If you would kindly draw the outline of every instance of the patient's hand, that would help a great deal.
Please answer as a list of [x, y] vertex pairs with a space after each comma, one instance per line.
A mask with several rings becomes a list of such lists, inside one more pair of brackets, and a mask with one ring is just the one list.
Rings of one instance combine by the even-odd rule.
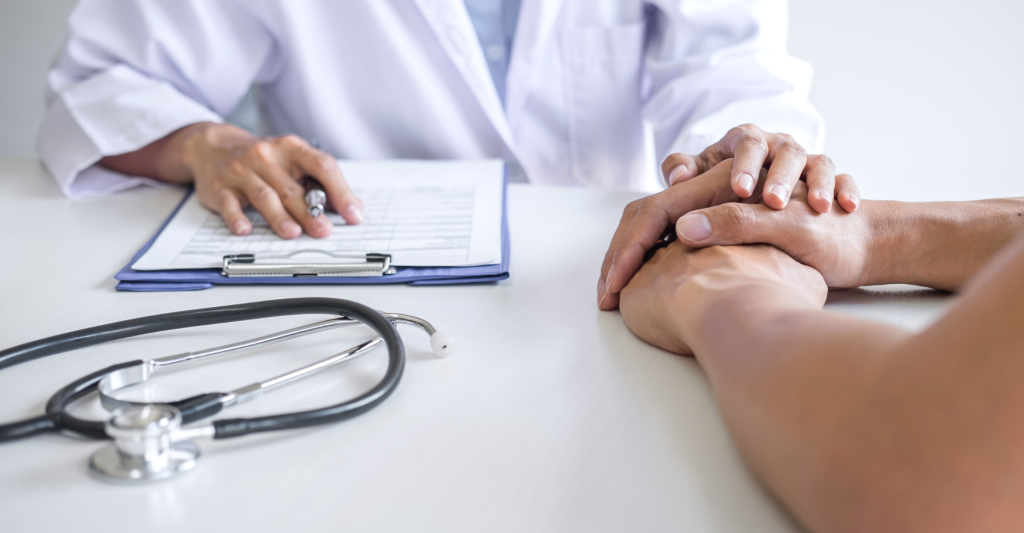
[[773, 302], [781, 306], [821, 308], [827, 295], [827, 288], [820, 274], [813, 269], [801, 264], [775, 247], [763, 245], [733, 246], [718, 246], [696, 250], [676, 241], [658, 252], [640, 269], [621, 293], [620, 310], [626, 325], [638, 336], [649, 343], [667, 350], [682, 354], [701, 353], [701, 347], [708, 335], [730, 335], [730, 318], [746, 312], [751, 301], [756, 301], [766, 294], [778, 295], [781, 286], [786, 297], [772, 296]]
[[888, 250], [882, 235], [885, 231], [884, 216], [872, 202], [864, 202], [863, 207], [853, 214], [840, 209], [821, 214], [808, 205], [807, 186], [801, 182], [795, 187], [790, 204], [784, 210], [775, 210], [763, 205], [729, 203], [690, 212], [676, 222], [676, 232], [681, 242], [694, 247], [757, 243], [770, 244], [782, 250], [803, 264], [813, 267], [821, 273], [830, 288], [847, 288], [870, 284], [878, 278], [873, 261], [892, 256], [898, 250]]

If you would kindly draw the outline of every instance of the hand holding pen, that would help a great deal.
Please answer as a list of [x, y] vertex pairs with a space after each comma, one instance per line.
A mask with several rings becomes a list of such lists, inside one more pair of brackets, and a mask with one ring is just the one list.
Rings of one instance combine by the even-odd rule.
[[[319, 182], [311, 176], [308, 175], [303, 177], [304, 186], [306, 191], [304, 198], [308, 213], [312, 218], [317, 218], [326, 212], [327, 196]], [[354, 213], [358, 221], [357, 223], [362, 222], [363, 218], [361, 211]], [[310, 145], [319, 150], [319, 144], [315, 141], [311, 141]]]
[[252, 223], [242, 209], [250, 204], [258, 211], [277, 235], [286, 239], [296, 238], [304, 233], [317, 238], [329, 237], [334, 226], [321, 212], [314, 217], [305, 201], [306, 191], [302, 183], [303, 176], [313, 176], [326, 200], [313, 205], [332, 206], [350, 225], [362, 222], [362, 203], [347, 184], [334, 157], [315, 148], [297, 135], [258, 138], [235, 126], [227, 124], [199, 123], [185, 127], [147, 148], [146, 157], [132, 156], [149, 166], [154, 161], [163, 161], [159, 170], [131, 167], [128, 163], [116, 168], [177, 183], [194, 182], [197, 197], [205, 207], [221, 215], [232, 232], [237, 235], [248, 235], [252, 230]]

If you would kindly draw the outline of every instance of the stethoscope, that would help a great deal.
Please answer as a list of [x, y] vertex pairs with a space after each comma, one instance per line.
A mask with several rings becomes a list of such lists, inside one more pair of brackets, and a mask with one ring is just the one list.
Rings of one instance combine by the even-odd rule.
[[[381, 312], [351, 301], [325, 298], [295, 298], [192, 310], [144, 317], [66, 333], [0, 351], [0, 370], [38, 358], [144, 334], [208, 325], [292, 315], [327, 314], [334, 318], [219, 347], [153, 359], [119, 363], [84, 376], [56, 392], [47, 402], [44, 415], [0, 426], [0, 443], [46, 432], [65, 430], [90, 438], [113, 438], [113, 443], [95, 452], [89, 460], [90, 472], [103, 480], [132, 482], [164, 479], [193, 468], [200, 453], [192, 438], [226, 439], [261, 432], [300, 428], [336, 422], [362, 414], [384, 401], [397, 387], [405, 365], [404, 347], [395, 325], [412, 324], [429, 333], [433, 352], [441, 358], [452, 352], [451, 340], [423, 319], [407, 315]], [[207, 393], [175, 401], [160, 403], [140, 403], [117, 398], [116, 391], [147, 381], [151, 377], [180, 365], [303, 336], [358, 324], [369, 326], [378, 336], [332, 356], [290, 372], [228, 392]], [[220, 412], [224, 408], [252, 400], [270, 390], [363, 355], [382, 344], [388, 349], [388, 366], [381, 381], [360, 396], [332, 406], [305, 411], [252, 418], [223, 419], [193, 425]], [[101, 405], [113, 413], [107, 421], [84, 420], [69, 413], [69, 404], [94, 391], [99, 393]]]

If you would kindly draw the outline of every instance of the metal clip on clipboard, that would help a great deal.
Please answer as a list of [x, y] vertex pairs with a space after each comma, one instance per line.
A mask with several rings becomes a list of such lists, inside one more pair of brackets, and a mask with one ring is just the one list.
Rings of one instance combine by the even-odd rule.
[[[375, 277], [393, 274], [397, 271], [391, 264], [391, 255], [376, 253], [337, 253], [321, 250], [298, 250], [285, 254], [245, 254], [227, 255], [223, 257], [222, 275], [229, 277]], [[340, 259], [363, 259], [363, 262], [341, 263], [261, 263], [260, 260], [283, 259], [290, 258], [303, 253], [317, 253]]]

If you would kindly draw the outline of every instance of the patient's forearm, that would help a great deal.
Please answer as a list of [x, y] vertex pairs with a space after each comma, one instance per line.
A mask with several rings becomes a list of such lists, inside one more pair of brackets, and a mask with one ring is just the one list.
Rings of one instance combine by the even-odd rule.
[[783, 287], [762, 287], [709, 299], [695, 291], [687, 305], [693, 314], [682, 327], [709, 376], [722, 411], [742, 451], [763, 480], [813, 531], [1011, 531], [1024, 523], [1024, 452], [1024, 330], [1024, 241], [999, 268], [984, 271], [983, 277], [940, 322], [918, 335], [847, 316], [811, 309], [793, 300]]
[[783, 287], [742, 294], [736, 293], [710, 304], [697, 324], [699, 331], [692, 336], [694, 352], [711, 380], [718, 405], [743, 455], [764, 482], [812, 531], [834, 532], [835, 517], [850, 518], [831, 510], [836, 506], [833, 499], [844, 495], [822, 491], [822, 476], [834, 474], [829, 465], [834, 437], [849, 435], [842, 427], [869, 394], [886, 362], [885, 354], [910, 337], [908, 332], [848, 316], [785, 303], [791, 297]]
[[953, 291], [957, 289], [984, 264], [1018, 235], [1024, 233], [1024, 198], [1013, 198], [964, 202], [904, 203], [883, 201], [865, 202], [872, 219], [872, 231], [876, 241], [872, 244], [873, 257], [870, 278], [872, 284], [907, 283]]

